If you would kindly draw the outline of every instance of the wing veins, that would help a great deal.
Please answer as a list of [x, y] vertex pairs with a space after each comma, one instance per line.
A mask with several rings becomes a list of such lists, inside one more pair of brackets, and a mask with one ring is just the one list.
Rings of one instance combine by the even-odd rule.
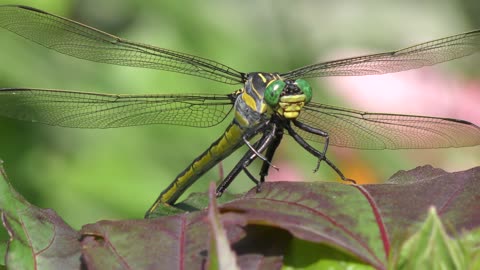
[[[82, 59], [98, 62], [128, 66], [150, 68], [177, 72], [200, 77], [229, 84], [243, 83], [243, 74], [227, 66], [211, 60], [191, 55], [131, 41], [117, 37], [89, 26], [62, 17], [29, 7], [21, 6], [7, 5], [0, 7], [0, 26], [23, 37], [61, 53]], [[113, 58], [107, 59], [105, 55], [109, 55]]]
[[73, 127], [100, 128], [154, 124], [167, 124], [204, 127], [215, 125], [223, 121], [233, 108], [233, 102], [228, 95], [115, 95], [58, 90], [40, 89], [0, 89], [0, 115], [22, 120], [37, 121], [46, 124]]
[[397, 72], [418, 68], [429, 65], [433, 65], [472, 54], [480, 50], [480, 30], [474, 30], [474, 31], [430, 41], [394, 51], [354, 57], [324, 62], [306, 66], [281, 74], [282, 78], [293, 79], [313, 77], [336, 76], [350, 76], [373, 75]]
[[[371, 149], [393, 149], [426, 148], [458, 147], [476, 145], [480, 144], [480, 127], [466, 121], [460, 121], [455, 119], [436, 117], [396, 114], [370, 113], [316, 103], [305, 106], [305, 111], [300, 114], [299, 121], [320, 129], [329, 133], [332, 145], [354, 148]], [[321, 139], [304, 132], [308, 140], [323, 142]]]

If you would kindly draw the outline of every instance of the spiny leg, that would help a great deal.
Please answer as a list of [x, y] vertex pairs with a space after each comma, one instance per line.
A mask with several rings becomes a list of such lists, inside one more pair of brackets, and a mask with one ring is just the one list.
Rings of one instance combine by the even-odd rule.
[[356, 181], [352, 179], [345, 177], [344, 175], [337, 166], [332, 163], [326, 156], [325, 153], [321, 152], [317, 150], [306, 142], [298, 133], [297, 134], [288, 122], [284, 126], [297, 143], [299, 144], [306, 150], [319, 159], [324, 160], [337, 174], [343, 181], [347, 181], [356, 184]]
[[223, 193], [243, 169], [247, 175], [256, 185], [258, 190], [260, 183], [246, 168], [258, 157], [257, 153], [263, 152], [272, 142], [275, 137], [277, 126], [274, 124], [269, 125], [270, 129], [266, 128], [261, 138], [252, 146], [255, 150], [255, 152], [250, 149], [248, 151], [225, 178], [218, 186], [216, 192], [216, 196], [220, 197]]
[[260, 152], [264, 151], [266, 147], [267, 152], [263, 163], [259, 174], [260, 176], [260, 182], [253, 176], [253, 174], [248, 171], [247, 166], [256, 158], [255, 155], [251, 155], [249, 160], [246, 162], [244, 164], [243, 170], [249, 177], [257, 186], [257, 192], [260, 192], [261, 186], [265, 181], [265, 175], [266, 177], [271, 166], [278, 171], [279, 169], [271, 163], [273, 159], [274, 154], [282, 139], [283, 135], [283, 129], [274, 118], [271, 123], [271, 130], [267, 134], [269, 142], [267, 142], [260, 147], [262, 149]]
[[320, 164], [322, 160], [326, 160], [326, 154], [329, 144], [329, 136], [327, 132], [321, 130], [300, 122], [296, 120], [292, 120], [295, 126], [305, 131], [325, 138], [325, 140], [324, 147], [322, 152], [322, 156], [318, 158], [318, 160], [316, 168], [314, 169], [314, 173], [318, 171], [320, 167]]
[[345, 177], [344, 175], [337, 166], [330, 161], [326, 156], [324, 159], [324, 160], [337, 174], [343, 181], [347, 181], [352, 183], [355, 184], [356, 184], [356, 181], [350, 178]]
[[[273, 161], [273, 157], [283, 137], [284, 131], [283, 133], [283, 128], [277, 128], [276, 133], [274, 137], [272, 142], [267, 149], [266, 155], [264, 156], [268, 159], [269, 163], [265, 162], [262, 165], [260, 172], [260, 183], [261, 183], [265, 182], [265, 178], [268, 174], [270, 168], [269, 164]], [[261, 185], [258, 185], [257, 191], [261, 191], [260, 190]]]
[[[250, 150], [249, 150], [235, 166], [231, 171], [225, 178], [218, 186], [216, 192], [216, 197], [220, 197], [223, 193], [238, 175], [242, 170], [246, 172], [247, 176], [258, 186], [259, 182], [246, 168], [254, 159], [258, 157], [257, 154]], [[261, 139], [255, 143], [253, 147], [258, 148], [260, 152], [264, 150], [260, 150], [261, 146], [266, 144], [268, 136], [265, 132]]]
[[264, 165], [266, 162], [267, 166], [273, 167], [278, 170], [279, 169], [275, 166], [271, 164], [271, 159], [267, 159], [269, 158], [263, 156], [260, 152], [256, 150], [254, 146], [251, 145], [246, 136], [242, 137], [242, 138], [244, 142], [248, 147], [255, 155], [257, 157], [264, 161]]
[[[216, 197], [220, 197], [242, 170], [246, 171], [247, 172], [247, 176], [258, 186], [259, 181], [255, 179], [251, 173], [246, 170], [245, 166], [249, 163], [249, 159], [253, 159], [257, 157], [254, 153], [252, 156], [252, 152], [249, 150], [240, 160], [234, 167], [230, 172], [222, 181], [217, 187], [216, 192]], [[256, 142], [255, 147], [257, 144]]]

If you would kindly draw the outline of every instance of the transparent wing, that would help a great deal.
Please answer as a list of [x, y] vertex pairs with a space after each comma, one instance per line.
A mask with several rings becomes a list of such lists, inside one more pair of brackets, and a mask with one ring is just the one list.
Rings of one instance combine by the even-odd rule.
[[6, 5], [0, 7], [0, 27], [4, 28], [23, 37], [55, 51], [78, 58], [98, 62], [127, 66], [165, 70], [197, 76], [229, 84], [243, 83], [243, 74], [229, 67], [211, 60], [143, 44], [132, 42], [109, 34], [71, 20], [54, 15], [34, 8], [23, 6]]
[[0, 116], [8, 117], [21, 120], [36, 122], [57, 126], [80, 128], [109, 128], [155, 124], [166, 124], [199, 127], [208, 127], [216, 125], [225, 119], [233, 107], [233, 101], [228, 95], [118, 95], [42, 89], [0, 89]]
[[[363, 112], [316, 103], [309, 103], [300, 114], [298, 120], [304, 123], [327, 132], [330, 139], [330, 144], [342, 147], [365, 149], [401, 149], [459, 147], [480, 145], [480, 127], [466, 121], [446, 118], [393, 114], [373, 113]], [[324, 143], [324, 138], [312, 134], [295, 127], [297, 132], [306, 139]]]
[[480, 50], [480, 30], [473, 31], [427, 42], [396, 51], [362, 56], [320, 63], [299, 68], [286, 73], [281, 74], [284, 78], [293, 79], [313, 77], [336, 76], [347, 76], [372, 75], [390, 73], [408, 70], [436, 64], [462, 57], [472, 54]]

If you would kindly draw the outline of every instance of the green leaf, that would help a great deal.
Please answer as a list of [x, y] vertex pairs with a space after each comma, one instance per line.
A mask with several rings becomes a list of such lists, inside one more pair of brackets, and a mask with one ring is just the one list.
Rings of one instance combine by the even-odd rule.
[[467, 269], [480, 269], [480, 228], [469, 232], [467, 231], [463, 232], [462, 236], [459, 240], [463, 251], [466, 255], [467, 265], [468, 265]]
[[418, 232], [408, 239], [403, 246], [400, 252], [400, 257], [394, 269], [466, 269], [466, 260], [465, 255], [458, 242], [450, 238], [447, 234], [436, 212], [435, 208], [432, 207], [430, 211], [427, 219]]
[[341, 251], [333, 247], [325, 245], [297, 239], [295, 238], [292, 242], [286, 255], [283, 269], [302, 269], [306, 270], [323, 269], [339, 270], [343, 269], [360, 270], [368, 270], [375, 269], [371, 266], [361, 262], [351, 255]]
[[[405, 241], [422, 228], [430, 207], [435, 206], [441, 210], [439, 217], [442, 223], [447, 224], [445, 232], [435, 234], [442, 242], [444, 252], [452, 252], [445, 236], [460, 238], [462, 250], [477, 247], [464, 258], [468, 265], [478, 265], [478, 236], [472, 233], [480, 227], [478, 216], [478, 195], [480, 191], [480, 168], [454, 173], [448, 173], [429, 167], [422, 167], [411, 171], [396, 174], [390, 183], [381, 185], [351, 185], [327, 182], [306, 183], [290, 182], [265, 183], [260, 194], [254, 189], [228, 202], [210, 207], [210, 214], [203, 206], [208, 200], [208, 194], [195, 194], [182, 203], [182, 207], [200, 210], [152, 219], [138, 220], [103, 221], [86, 225], [78, 232], [74, 231], [50, 210], [43, 210], [29, 204], [3, 178], [0, 184], [0, 208], [4, 217], [4, 225], [13, 237], [8, 243], [6, 264], [9, 268], [32, 269], [78, 269], [80, 261], [85, 268], [102, 269], [128, 268], [133, 269], [198, 269], [205, 266], [207, 262], [217, 262], [220, 268], [225, 258], [227, 266], [235, 258], [240, 269], [258, 269], [261, 265], [271, 269], [279, 269], [283, 266], [292, 269], [327, 267], [340, 269], [345, 266], [354, 269], [384, 269], [396, 258], [401, 258], [399, 251]], [[452, 260], [454, 264], [465, 265], [461, 259]], [[232, 252], [225, 248], [229, 242]]]
[[5, 264], [5, 257], [7, 249], [7, 243], [2, 241], [1, 243], [0, 241], [0, 257], [1, 255], [0, 262], [0, 266], [4, 266]]
[[80, 235], [67, 225], [51, 210], [43, 210], [29, 204], [22, 196], [18, 194], [8, 182], [7, 178], [2, 166], [0, 166], [0, 210], [2, 214], [4, 226], [12, 237], [7, 244], [6, 249], [5, 263], [9, 269], [74, 269], [80, 267], [80, 246], [77, 240]]

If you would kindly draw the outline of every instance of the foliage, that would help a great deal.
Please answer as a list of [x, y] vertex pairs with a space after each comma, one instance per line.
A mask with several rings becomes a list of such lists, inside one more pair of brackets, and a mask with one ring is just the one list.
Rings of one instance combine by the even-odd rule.
[[452, 269], [468, 269], [479, 264], [480, 224], [478, 198], [480, 191], [480, 167], [461, 172], [451, 173], [425, 166], [406, 172], [399, 172], [384, 184], [360, 185], [348, 185], [330, 182], [300, 183], [287, 182], [265, 183], [260, 194], [253, 190], [228, 202], [217, 205], [212, 186], [208, 194], [196, 193], [181, 204], [181, 209], [199, 209], [178, 214], [142, 220], [101, 221], [83, 226], [81, 230], [75, 231], [51, 210], [38, 208], [28, 202], [12, 188], [2, 170], [3, 179], [0, 184], [0, 207], [4, 226], [11, 237], [4, 250], [6, 265], [11, 269], [206, 269], [233, 269], [237, 266], [242, 269], [315, 269], [327, 267], [333, 269], [387, 269], [410, 269], [422, 267]]

